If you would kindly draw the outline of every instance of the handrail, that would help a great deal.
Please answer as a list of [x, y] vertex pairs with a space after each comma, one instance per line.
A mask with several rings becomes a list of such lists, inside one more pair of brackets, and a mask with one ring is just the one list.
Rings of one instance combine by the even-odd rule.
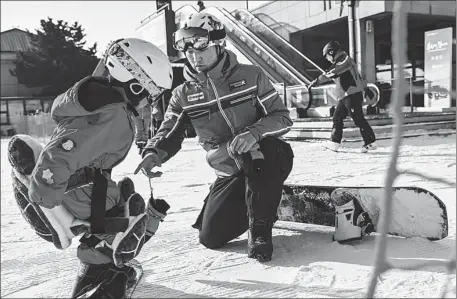
[[286, 45], [290, 48], [300, 56], [306, 60], [317, 69], [322, 72], [324, 72], [325, 71], [303, 54], [294, 47], [286, 40], [281, 36], [274, 31], [253, 14], [247, 10], [242, 8], [234, 11], [234, 12], [238, 11], [242, 11], [246, 13], [251, 17], [256, 19], [260, 22], [265, 25], [265, 27], [268, 31], [274, 35], [275, 35]]
[[[143, 26], [148, 22], [153, 19], [160, 13], [166, 8], [167, 8], [171, 5], [167, 4], [166, 4], [147, 17], [140, 21], [140, 26], [134, 30], [137, 30]], [[156, 16], [154, 16], [155, 14]]]
[[[309, 83], [307, 78], [297, 71], [281, 57], [278, 54], [262, 41], [258, 38], [240, 22], [229, 13], [226, 9], [217, 7], [207, 7], [206, 10], [210, 13], [216, 14], [219, 13], [229, 21], [233, 27], [244, 35], [248, 37], [253, 44], [260, 49], [279, 66], [283, 68], [289, 76], [296, 81], [299, 85]], [[190, 9], [196, 12], [198, 11], [191, 5], [187, 4], [179, 8], [175, 13], [176, 14], [183, 9]], [[257, 61], [252, 56], [247, 54], [241, 49], [237, 49], [241, 52], [251, 60]]]
[[206, 9], [209, 13], [210, 11], [215, 10], [220, 12], [228, 19], [242, 32], [250, 38], [254, 45], [263, 50], [268, 56], [274, 60], [277, 65], [283, 66], [286, 71], [298, 82], [305, 84], [310, 82], [305, 77], [301, 74], [295, 71], [296, 70], [274, 51], [269, 50], [269, 46], [259, 39], [253, 35], [251, 31], [247, 29], [244, 25], [240, 26], [240, 22], [230, 14], [227, 10], [223, 8], [213, 7], [209, 7]]
[[[268, 27], [272, 28], [274, 26], [278, 26], [285, 29], [286, 30], [290, 33], [292, 30], [286, 27], [294, 28], [294, 32], [301, 30], [297, 27], [292, 25], [285, 22], [279, 22], [277, 21], [267, 14], [261, 13], [253, 14], [253, 16], [257, 18]], [[271, 21], [271, 25], [268, 25], [265, 21], [265, 19], [269, 19]], [[237, 12], [236, 11], [240, 9], [238, 9], [233, 12], [232, 13], [232, 14]]]

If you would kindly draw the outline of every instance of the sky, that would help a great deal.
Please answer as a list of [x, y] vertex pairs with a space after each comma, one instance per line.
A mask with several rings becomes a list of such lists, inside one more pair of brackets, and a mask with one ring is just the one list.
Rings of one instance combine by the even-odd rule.
[[[139, 27], [141, 21], [156, 11], [156, 1], [1, 1], [1, 26], [0, 28], [2, 32], [13, 28], [17, 28], [33, 32], [40, 27], [40, 20], [50, 17], [54, 20], [63, 20], [72, 25], [76, 20], [85, 31], [86, 36], [87, 46], [91, 46], [97, 41], [98, 56], [103, 52], [110, 41], [123, 37], [131, 37], [135, 36], [135, 29]], [[246, 8], [246, 1], [204, 1], [205, 6], [218, 6], [226, 8], [229, 12], [237, 8]], [[193, 5], [197, 7], [197, 1], [172, 1], [172, 8], [175, 10], [184, 5]], [[249, 10], [271, 1], [249, 1]]]

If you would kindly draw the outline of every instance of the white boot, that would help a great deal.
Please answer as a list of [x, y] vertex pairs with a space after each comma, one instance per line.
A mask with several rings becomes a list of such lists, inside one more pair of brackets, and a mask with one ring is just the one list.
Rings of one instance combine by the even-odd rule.
[[367, 145], [363, 145], [360, 151], [363, 153], [365, 153], [372, 150], [376, 150], [377, 148], [376, 142], [373, 142]]
[[363, 236], [362, 228], [357, 225], [357, 218], [355, 214], [355, 208], [354, 201], [352, 200], [345, 204], [335, 207], [335, 233], [333, 236], [333, 240], [341, 243], [356, 240], [360, 240]]
[[340, 145], [340, 143], [335, 142], [331, 141], [327, 141], [323, 143], [322, 146], [333, 151], [338, 152]]

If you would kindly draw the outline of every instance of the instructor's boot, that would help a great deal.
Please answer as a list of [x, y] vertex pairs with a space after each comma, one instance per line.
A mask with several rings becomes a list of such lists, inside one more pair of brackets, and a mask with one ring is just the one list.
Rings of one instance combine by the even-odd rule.
[[75, 284], [73, 289], [72, 298], [123, 298], [128, 284], [135, 281], [136, 277], [135, 268], [126, 265], [121, 268], [117, 267], [113, 264], [99, 264], [99, 265], [84, 263], [80, 262], [80, 267]]
[[248, 252], [248, 257], [257, 259], [259, 262], [263, 262], [270, 261], [272, 257], [273, 250], [272, 237], [272, 231], [274, 220], [272, 219], [257, 219], [249, 218], [248, 244], [247, 248]]

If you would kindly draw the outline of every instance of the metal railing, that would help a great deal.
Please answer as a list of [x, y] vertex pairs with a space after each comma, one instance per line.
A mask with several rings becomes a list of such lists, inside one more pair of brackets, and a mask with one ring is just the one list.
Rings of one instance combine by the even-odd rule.
[[167, 4], [162, 7], [147, 17], [140, 21], [140, 26], [135, 29], [136, 30], [137, 30], [143, 26], [151, 20], [155, 18], [163, 11], [167, 9], [169, 9], [169, 4]]
[[307, 80], [306, 84], [325, 71], [298, 50], [280, 35], [273, 30], [254, 15], [245, 9], [237, 9], [232, 13], [237, 20], [242, 23], [245, 27], [251, 31], [261, 40], [266, 43], [282, 58], [289, 64], [295, 66], [294, 68], [303, 75]]
[[[1, 97], [0, 101], [2, 120], [2, 130], [13, 130], [15, 134], [27, 134], [37, 138], [45, 138], [51, 135], [56, 125], [51, 117], [50, 111], [55, 97]], [[2, 132], [3, 135], [6, 132]]]

